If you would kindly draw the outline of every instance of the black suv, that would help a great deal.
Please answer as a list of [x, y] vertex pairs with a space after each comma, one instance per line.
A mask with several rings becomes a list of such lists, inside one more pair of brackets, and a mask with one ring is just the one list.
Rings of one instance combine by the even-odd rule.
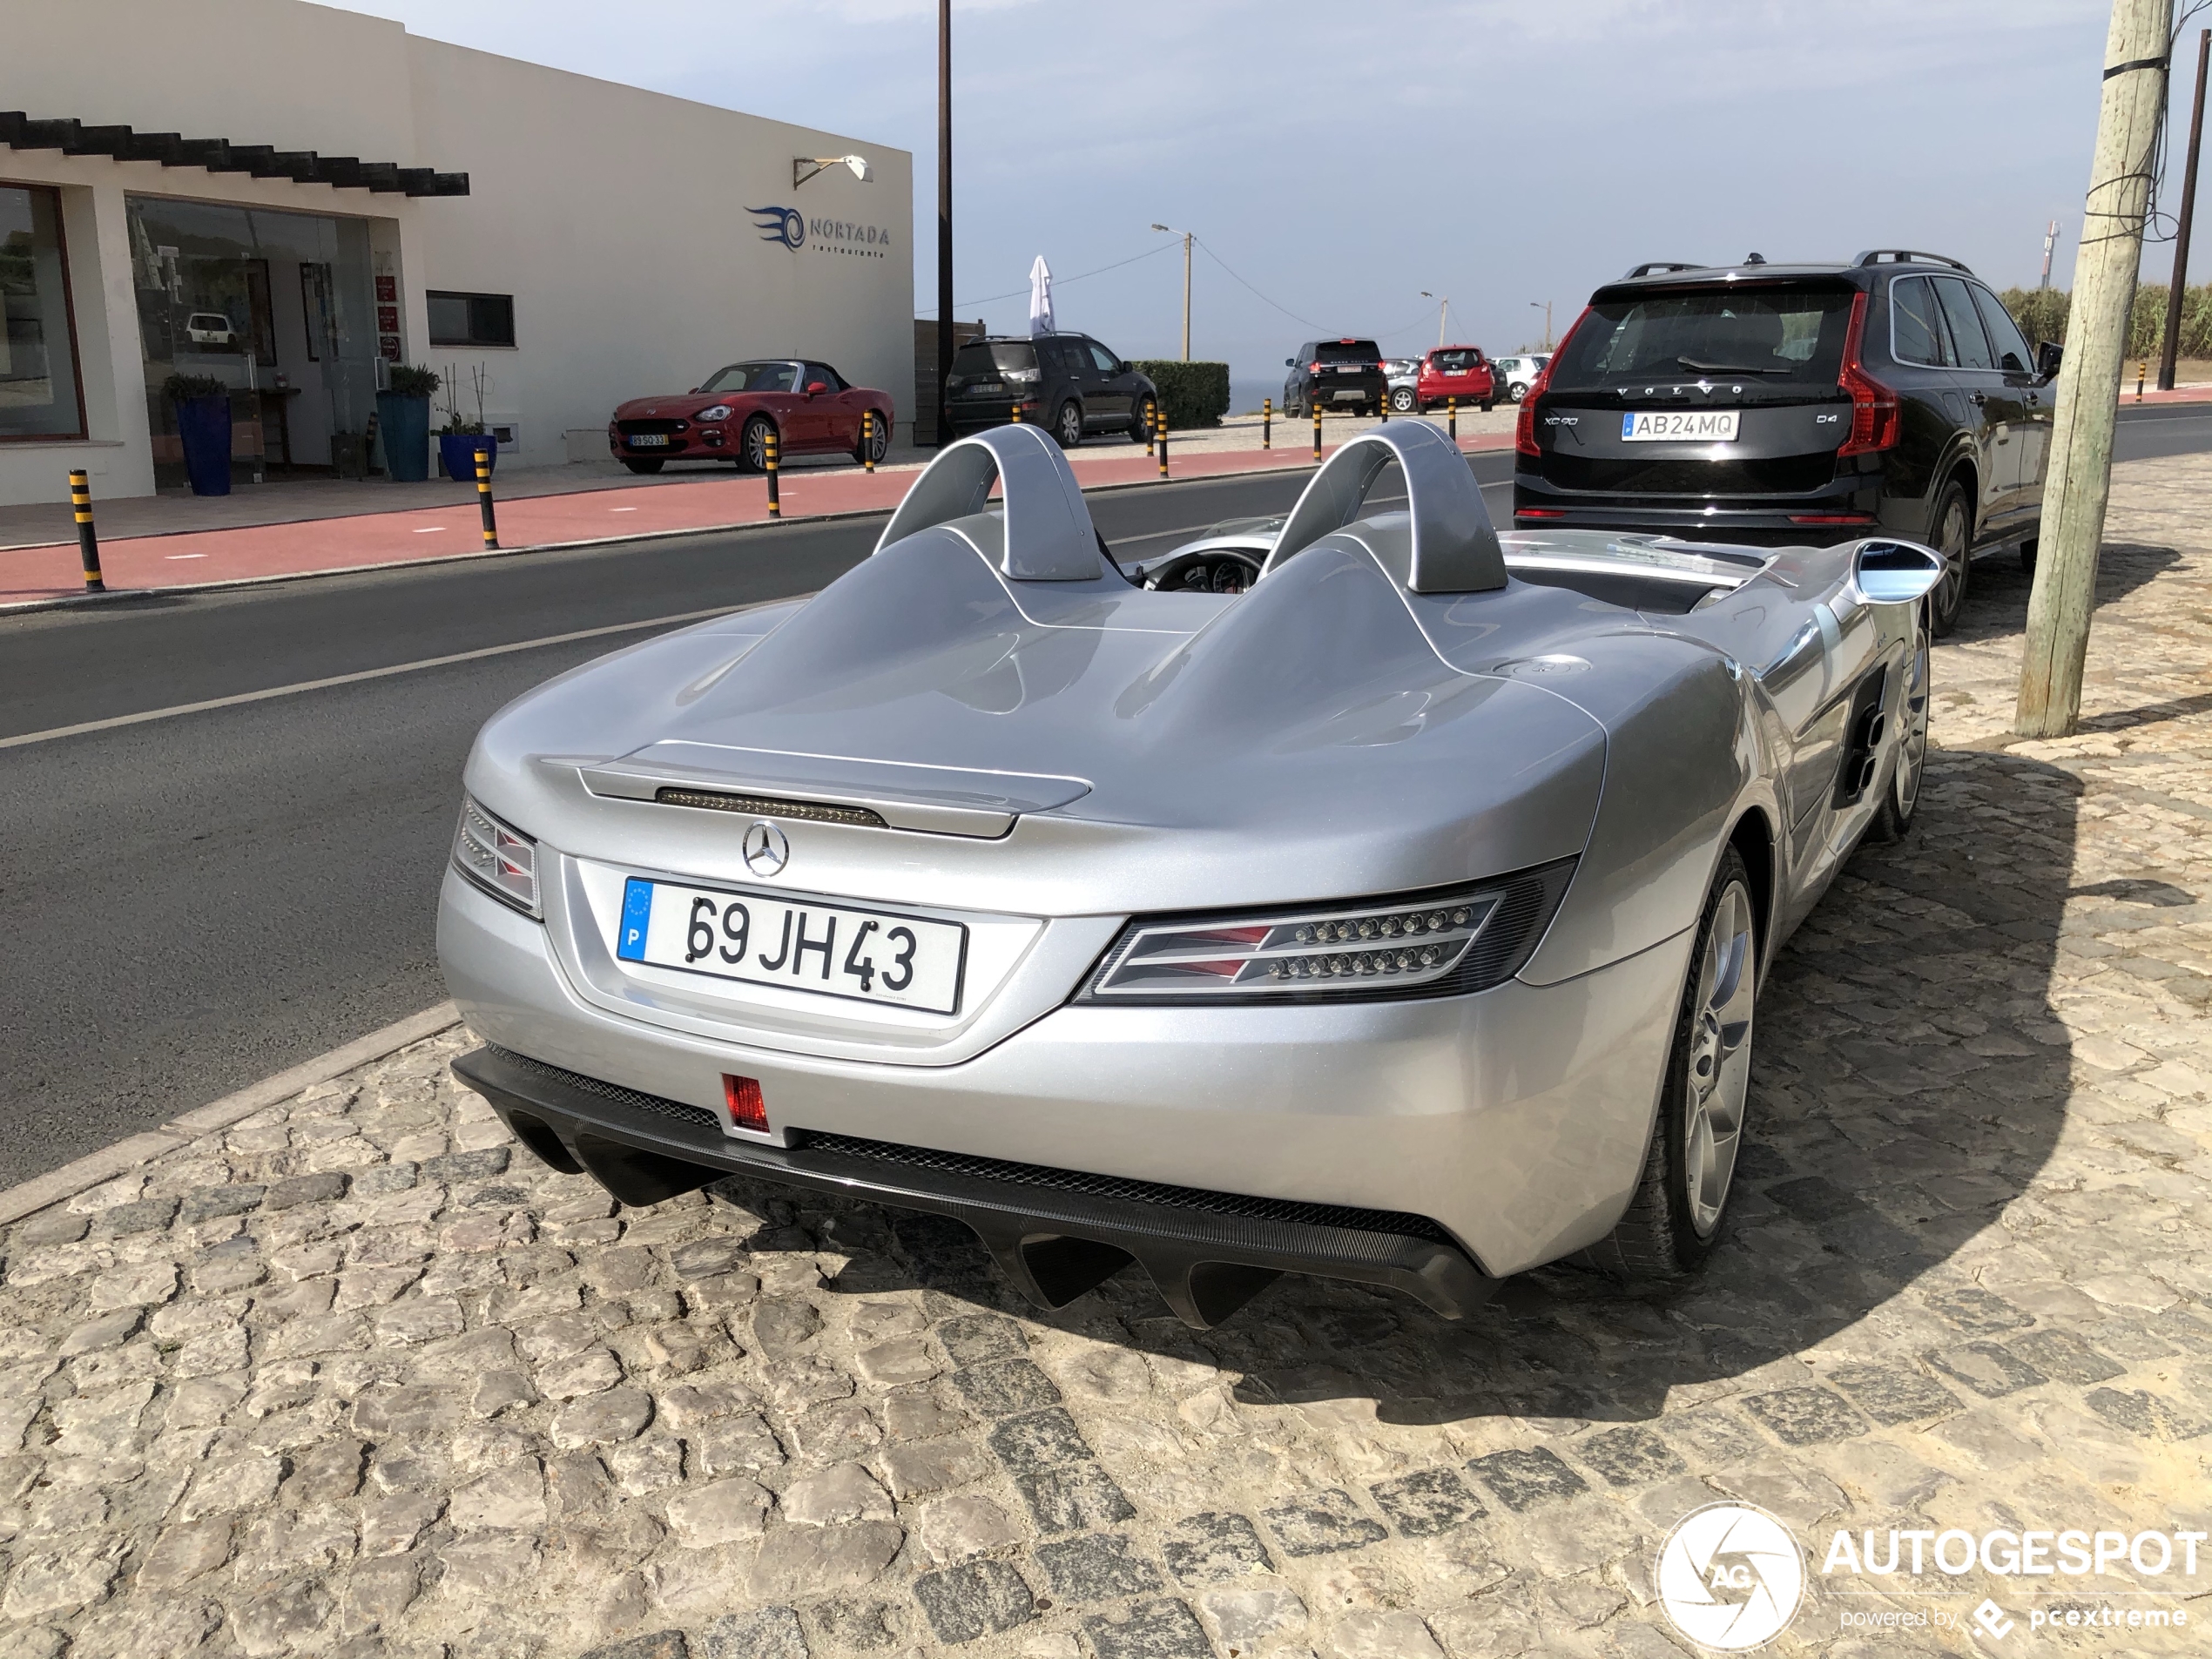
[[1074, 448], [1087, 433], [1124, 433], [1134, 441], [1143, 442], [1158, 401], [1155, 384], [1099, 342], [1082, 334], [1062, 333], [1031, 337], [988, 337], [963, 345], [954, 357], [946, 395], [955, 436], [1012, 421], [1017, 407], [1022, 421], [1045, 425], [1062, 448]]
[[1770, 266], [1755, 254], [1736, 267], [1643, 264], [1595, 293], [1519, 410], [1514, 522], [1524, 529], [1562, 526], [1628, 529], [1766, 544], [1821, 543], [1883, 532], [1925, 543], [1942, 553], [1949, 568], [1931, 601], [1931, 627], [1940, 635], [1956, 625], [1976, 553], [2013, 545], [2032, 558], [2051, 438], [2059, 347], [2032, 348], [1993, 293], [1956, 260], [1887, 248], [1864, 253], [1848, 265]]
[[1349, 403], [1359, 413], [1379, 416], [1388, 384], [1378, 344], [1374, 341], [1345, 337], [1334, 341], [1306, 341], [1296, 356], [1285, 361], [1291, 372], [1285, 383], [1282, 408], [1286, 416], [1302, 416], [1316, 403], [1323, 408]]

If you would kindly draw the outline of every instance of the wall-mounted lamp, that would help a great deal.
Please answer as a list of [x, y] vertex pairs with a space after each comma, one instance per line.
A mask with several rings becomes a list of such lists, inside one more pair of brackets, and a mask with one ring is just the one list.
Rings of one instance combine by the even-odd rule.
[[793, 158], [794, 190], [828, 168], [842, 165], [849, 169], [859, 182], [872, 182], [873, 175], [869, 161], [857, 154], [841, 157], [823, 158]]

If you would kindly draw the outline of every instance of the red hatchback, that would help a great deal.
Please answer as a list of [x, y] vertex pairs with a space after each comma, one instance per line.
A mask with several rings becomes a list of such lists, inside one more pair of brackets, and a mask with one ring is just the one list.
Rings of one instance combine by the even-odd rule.
[[1496, 395], [1496, 381], [1489, 361], [1479, 347], [1469, 346], [1447, 346], [1432, 350], [1422, 359], [1416, 375], [1415, 398], [1418, 408], [1424, 411], [1455, 398], [1460, 405], [1475, 404], [1487, 412], [1493, 407]]
[[765, 360], [733, 364], [720, 370], [691, 392], [631, 400], [617, 408], [607, 428], [611, 455], [636, 474], [658, 473], [669, 459], [728, 461], [750, 472], [765, 469], [769, 434], [775, 434], [780, 456], [841, 452], [863, 460], [864, 414], [873, 410], [872, 458], [880, 462], [889, 447], [894, 401], [887, 392], [853, 387], [832, 367], [818, 361]]

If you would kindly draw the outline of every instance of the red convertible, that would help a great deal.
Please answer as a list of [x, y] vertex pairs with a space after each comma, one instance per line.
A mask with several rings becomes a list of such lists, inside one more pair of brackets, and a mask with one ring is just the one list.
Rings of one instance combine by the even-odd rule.
[[[818, 361], [762, 360], [724, 367], [691, 392], [632, 400], [617, 408], [607, 430], [611, 455], [635, 474], [658, 473], [669, 459], [730, 461], [746, 472], [765, 470], [769, 434], [776, 435], [780, 456], [833, 453], [880, 461], [888, 448], [894, 405], [889, 393], [852, 386], [832, 367]], [[864, 411], [873, 410], [872, 456], [864, 456]]]

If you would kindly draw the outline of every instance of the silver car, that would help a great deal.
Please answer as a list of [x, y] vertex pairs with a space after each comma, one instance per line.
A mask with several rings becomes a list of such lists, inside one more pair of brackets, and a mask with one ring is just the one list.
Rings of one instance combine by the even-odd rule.
[[1418, 399], [1418, 376], [1421, 361], [1418, 358], [1388, 358], [1382, 361], [1390, 407], [1393, 411], [1412, 412], [1415, 409]]
[[[1744, 1123], [1757, 990], [1767, 966], [1861, 839], [1902, 834], [1919, 797], [1930, 688], [1919, 602], [1941, 570], [1926, 550], [1885, 539], [1832, 549], [1744, 550], [1597, 533], [1497, 536], [1462, 457], [1433, 423], [1404, 420], [1354, 437], [1313, 476], [1244, 593], [1135, 585], [1113, 564], [1063, 456], [1037, 428], [999, 428], [948, 447], [917, 480], [868, 559], [812, 598], [748, 609], [639, 644], [552, 680], [496, 715], [473, 747], [438, 926], [444, 972], [482, 1046], [454, 1066], [541, 1159], [645, 1204], [734, 1173], [954, 1217], [974, 1229], [1015, 1285], [1057, 1307], [1136, 1260], [1190, 1325], [1217, 1323], [1284, 1271], [1386, 1285], [1457, 1317], [1511, 1274], [1575, 1254], [1646, 1281], [1690, 1274], [1720, 1238]], [[1366, 511], [1384, 469], [1404, 481], [1406, 510]]]

